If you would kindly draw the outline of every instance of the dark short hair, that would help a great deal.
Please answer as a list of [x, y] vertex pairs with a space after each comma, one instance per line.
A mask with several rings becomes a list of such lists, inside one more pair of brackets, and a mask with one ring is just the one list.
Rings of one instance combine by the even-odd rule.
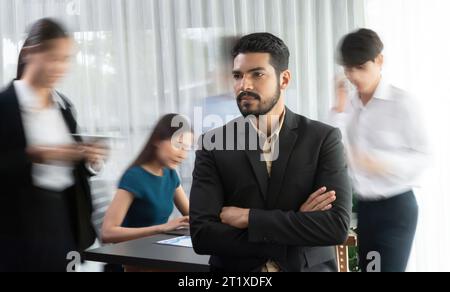
[[372, 30], [366, 29], [361, 29], [357, 31], [349, 34], [345, 36], [341, 42], [340, 47], [340, 54], [339, 63], [344, 66], [351, 67], [359, 66], [369, 61], [374, 61], [377, 56], [381, 54], [384, 48], [384, 45], [377, 33]]
[[288, 69], [289, 67], [289, 62], [290, 54], [289, 49], [283, 41], [279, 38], [269, 33], [256, 33], [247, 35], [238, 40], [232, 51], [232, 56], [234, 60], [239, 54], [254, 53], [269, 53], [271, 57], [271, 64], [275, 69], [279, 73]]

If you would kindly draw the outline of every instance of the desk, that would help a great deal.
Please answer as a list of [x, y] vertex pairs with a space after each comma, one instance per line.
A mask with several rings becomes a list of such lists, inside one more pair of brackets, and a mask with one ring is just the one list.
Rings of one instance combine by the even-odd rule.
[[84, 259], [90, 261], [129, 266], [141, 267], [146, 269], [182, 272], [209, 272], [209, 260], [210, 256], [201, 256], [196, 254], [192, 248], [169, 246], [157, 244], [157, 242], [177, 237], [172, 235], [158, 235], [152, 237], [106, 246], [84, 252]]

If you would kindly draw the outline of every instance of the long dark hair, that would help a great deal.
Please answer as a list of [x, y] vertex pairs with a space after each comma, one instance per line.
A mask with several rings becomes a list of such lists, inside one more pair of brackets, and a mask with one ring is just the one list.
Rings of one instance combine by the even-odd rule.
[[56, 21], [52, 19], [48, 18], [44, 18], [39, 20], [32, 25], [29, 31], [28, 35], [20, 52], [18, 62], [17, 79], [21, 79], [23, 76], [26, 67], [25, 56], [30, 53], [36, 52], [40, 52], [49, 48], [44, 45], [49, 41], [62, 38], [66, 38], [70, 37], [64, 27]]
[[157, 144], [163, 141], [171, 140], [176, 134], [193, 133], [192, 129], [187, 118], [177, 114], [167, 114], [160, 119], [156, 125], [147, 143], [137, 158], [130, 167], [140, 166], [147, 163], [154, 161], [157, 157]]

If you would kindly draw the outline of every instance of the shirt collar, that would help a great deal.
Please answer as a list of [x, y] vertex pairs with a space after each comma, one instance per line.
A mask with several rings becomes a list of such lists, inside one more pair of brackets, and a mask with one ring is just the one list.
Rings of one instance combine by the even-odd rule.
[[[373, 99], [388, 101], [392, 100], [392, 98], [390, 90], [390, 86], [386, 79], [382, 77], [378, 86], [374, 94]], [[357, 91], [356, 90], [350, 95], [354, 98], [351, 99], [353, 106], [358, 107], [364, 108], [364, 107]]]
[[[37, 103], [37, 99], [36, 94], [32, 88], [28, 84], [22, 80], [15, 80], [14, 85], [20, 104], [23, 109], [31, 110], [35, 110], [38, 108]], [[66, 110], [66, 106], [63, 100], [59, 94], [54, 90], [52, 90], [51, 95], [52, 100], [54, 105]]]
[[374, 94], [374, 98], [376, 99], [387, 100], [391, 100], [391, 97], [389, 84], [386, 80], [386, 79], [382, 77], [378, 86]]
[[280, 122], [279, 122], [278, 126], [275, 131], [273, 131], [269, 138], [267, 135], [261, 131], [259, 129], [256, 125], [253, 119], [250, 119], [252, 125], [257, 132], [259, 136], [265, 139], [265, 140], [276, 141], [279, 137], [279, 135], [283, 127], [286, 114], [286, 109], [285, 109], [282, 114], [280, 118]]

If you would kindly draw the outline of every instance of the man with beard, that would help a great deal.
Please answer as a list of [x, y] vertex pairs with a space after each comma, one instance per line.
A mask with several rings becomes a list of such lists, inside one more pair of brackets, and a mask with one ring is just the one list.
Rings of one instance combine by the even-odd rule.
[[351, 204], [351, 191], [340, 131], [331, 127], [293, 113], [285, 105], [285, 94], [291, 79], [289, 68], [289, 50], [282, 40], [268, 33], [258, 33], [242, 37], [233, 49], [234, 67], [233, 72], [235, 93], [238, 106], [243, 116], [218, 129], [205, 134], [200, 140], [200, 149], [197, 153], [191, 193], [191, 207], [190, 211], [191, 231], [194, 248], [197, 254], [212, 255], [210, 263], [212, 271], [228, 271], [249, 272], [254, 271], [271, 272], [336, 271], [336, 256], [333, 247], [346, 241], [350, 222]]

